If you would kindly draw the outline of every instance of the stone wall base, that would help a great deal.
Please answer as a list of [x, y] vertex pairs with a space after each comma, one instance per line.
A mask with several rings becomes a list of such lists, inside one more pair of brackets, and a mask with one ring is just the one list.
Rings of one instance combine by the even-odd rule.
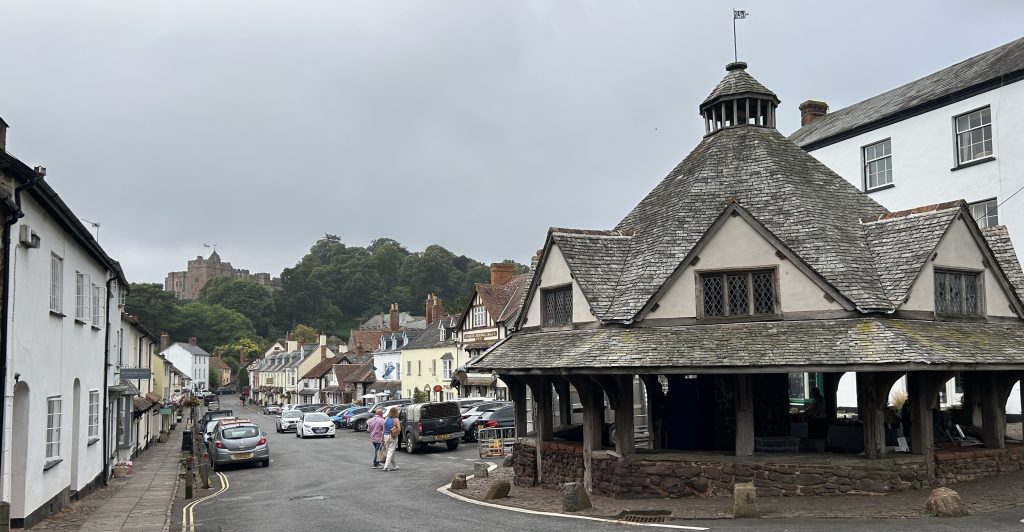
[[1001, 449], [974, 448], [944, 449], [935, 451], [936, 463], [936, 484], [947, 485], [965, 481], [973, 480], [1024, 469], [1024, 446], [1016, 445]]

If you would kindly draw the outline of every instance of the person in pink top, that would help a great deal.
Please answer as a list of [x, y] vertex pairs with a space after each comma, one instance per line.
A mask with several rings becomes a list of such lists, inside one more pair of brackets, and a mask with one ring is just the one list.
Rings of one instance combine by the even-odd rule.
[[384, 426], [385, 420], [382, 415], [384, 411], [379, 408], [375, 410], [374, 415], [367, 423], [367, 428], [370, 435], [371, 442], [374, 448], [373, 463], [372, 467], [375, 469], [380, 467], [379, 454], [383, 441], [384, 435]]

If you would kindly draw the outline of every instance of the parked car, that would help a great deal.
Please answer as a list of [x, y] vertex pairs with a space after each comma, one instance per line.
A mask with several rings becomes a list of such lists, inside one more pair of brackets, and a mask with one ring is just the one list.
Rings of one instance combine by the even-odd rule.
[[514, 405], [505, 405], [494, 409], [490, 409], [484, 412], [476, 421], [473, 428], [474, 435], [474, 439], [478, 439], [478, 433], [481, 428], [497, 428], [514, 427]]
[[346, 428], [350, 427], [350, 420], [352, 416], [356, 416], [368, 411], [370, 407], [354, 406], [340, 412], [337, 416], [337, 420], [336, 425], [340, 428]]
[[206, 411], [201, 420], [202, 423], [206, 423], [213, 420], [226, 417], [233, 417], [234, 415], [232, 410], [228, 409], [210, 409]]
[[281, 433], [295, 430], [297, 425], [301, 419], [303, 414], [301, 411], [295, 410], [284, 410], [276, 422], [276, 428], [278, 433]]
[[344, 404], [346, 405], [330, 405], [317, 410], [326, 414], [331, 417], [345, 410], [352, 405]]
[[428, 402], [405, 405], [398, 414], [402, 429], [398, 446], [405, 445], [405, 450], [411, 454], [426, 444], [444, 442], [449, 450], [456, 450], [464, 433], [461, 421], [461, 410], [456, 402]]
[[367, 428], [367, 422], [373, 415], [375, 408], [383, 408], [385, 417], [391, 406], [400, 406], [413, 403], [411, 399], [396, 399], [372, 404], [367, 406], [368, 410], [358, 415], [350, 417], [348, 426], [356, 431], [365, 431]]
[[506, 406], [512, 404], [507, 402], [491, 401], [487, 402], [478, 403], [467, 408], [462, 414], [462, 422], [463, 430], [465, 434], [464, 438], [468, 441], [475, 441], [475, 432], [474, 428], [477, 420], [484, 412]]
[[313, 437], [326, 437], [335, 438], [335, 428], [333, 423], [327, 415], [321, 412], [309, 412], [304, 414], [300, 421], [296, 427], [296, 437], [302, 438]]
[[280, 415], [282, 409], [281, 405], [275, 404], [270, 404], [272, 405], [267, 405], [263, 407], [263, 415]]
[[258, 426], [250, 422], [240, 422], [218, 421], [211, 437], [209, 448], [209, 456], [212, 467], [216, 471], [220, 466], [231, 463], [248, 463], [259, 462], [264, 467], [269, 467], [270, 463], [269, 445], [265, 433], [261, 432]]
[[326, 405], [319, 403], [314, 403], [310, 404], [302, 404], [295, 407], [296, 410], [299, 410], [305, 413], [309, 412], [313, 412]]

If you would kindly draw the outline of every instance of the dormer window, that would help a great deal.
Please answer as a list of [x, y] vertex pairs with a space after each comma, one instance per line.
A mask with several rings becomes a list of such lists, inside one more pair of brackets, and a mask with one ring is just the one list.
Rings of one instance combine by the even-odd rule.
[[472, 310], [472, 328], [484, 327], [487, 326], [487, 316], [485, 307], [481, 305], [477, 306], [474, 306]]
[[980, 272], [935, 270], [934, 278], [935, 312], [938, 315], [954, 315], [969, 316], [982, 314], [982, 284]]
[[572, 285], [567, 285], [562, 287], [542, 290], [543, 310], [542, 322], [544, 326], [563, 326], [572, 324]]
[[774, 270], [758, 270], [754, 271], [732, 271], [699, 273], [698, 316], [704, 318], [719, 318], [757, 316], [778, 314], [775, 275]]

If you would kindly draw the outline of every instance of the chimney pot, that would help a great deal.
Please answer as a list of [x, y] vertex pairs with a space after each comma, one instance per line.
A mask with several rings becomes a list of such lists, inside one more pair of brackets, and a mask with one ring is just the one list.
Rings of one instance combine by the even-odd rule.
[[515, 266], [511, 264], [501, 263], [491, 263], [491, 285], [501, 285], [506, 283], [514, 277]]
[[801, 113], [801, 126], [805, 126], [811, 123], [817, 119], [826, 115], [828, 111], [828, 106], [826, 102], [812, 100], [808, 100], [800, 104], [799, 109]]
[[197, 345], [197, 338], [193, 336], [188, 338], [188, 343], [194, 346]]

